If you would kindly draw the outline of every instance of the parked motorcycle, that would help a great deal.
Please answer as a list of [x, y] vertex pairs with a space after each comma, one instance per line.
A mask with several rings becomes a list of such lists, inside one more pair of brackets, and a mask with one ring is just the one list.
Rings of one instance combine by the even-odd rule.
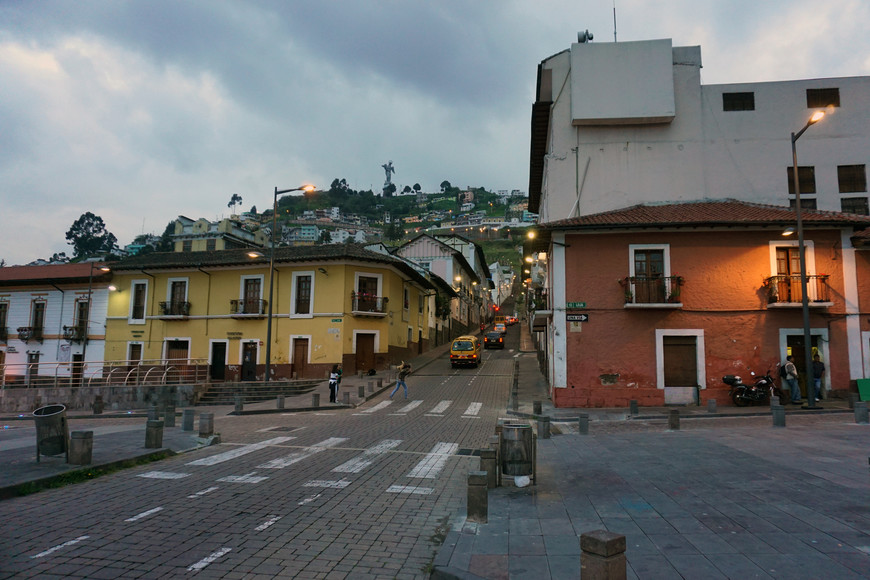
[[743, 383], [741, 377], [737, 375], [727, 375], [723, 376], [722, 381], [731, 387], [730, 395], [735, 405], [741, 407], [756, 403], [762, 403], [766, 401], [774, 395], [779, 396], [782, 401], [784, 396], [778, 387], [777, 387], [769, 369], [765, 375], [757, 376], [753, 373], [754, 380], [753, 384], [749, 385]]

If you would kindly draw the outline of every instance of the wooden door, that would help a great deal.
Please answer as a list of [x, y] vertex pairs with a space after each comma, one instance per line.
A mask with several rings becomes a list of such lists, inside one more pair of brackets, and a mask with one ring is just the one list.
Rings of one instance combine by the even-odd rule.
[[248, 314], [260, 314], [260, 280], [257, 278], [245, 279], [244, 286], [244, 302], [243, 313]]
[[357, 311], [372, 312], [378, 310], [378, 279], [374, 277], [370, 277], [360, 276], [358, 280], [358, 300]]
[[212, 381], [221, 381], [225, 380], [226, 366], [226, 356], [227, 344], [223, 342], [212, 342], [211, 363], [209, 369], [210, 377]]
[[257, 348], [257, 342], [245, 342], [243, 345], [241, 371], [241, 381], [252, 381], [256, 380]]
[[800, 255], [797, 247], [781, 247], [776, 249], [777, 279], [777, 300], [780, 302], [801, 302], [802, 300], [800, 277]]
[[693, 336], [663, 336], [664, 371], [665, 387], [698, 387], [697, 360], [697, 338]]
[[664, 251], [660, 249], [653, 249], [643, 250], [637, 249], [634, 254], [635, 270], [635, 277], [634, 290], [636, 303], [665, 303], [664, 272]]
[[358, 334], [356, 340], [356, 351], [355, 356], [357, 372], [362, 371], [367, 372], [371, 369], [375, 368], [375, 334]]
[[307, 363], [308, 358], [309, 342], [308, 338], [294, 338], [293, 343], [292, 372], [296, 374], [296, 378], [301, 378], [306, 377]]

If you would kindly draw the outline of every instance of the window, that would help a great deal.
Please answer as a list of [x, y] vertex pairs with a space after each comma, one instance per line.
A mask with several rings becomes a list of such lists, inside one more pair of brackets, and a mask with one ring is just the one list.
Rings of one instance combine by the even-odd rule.
[[841, 211], [845, 213], [849, 213], [863, 215], [870, 215], [870, 208], [868, 208], [868, 197], [854, 197], [850, 198], [841, 198]]
[[206, 240], [206, 250], [209, 251], [215, 251], [216, 249], [216, 239], [212, 238]]
[[640, 303], [665, 303], [664, 266], [664, 249], [635, 249], [634, 257], [635, 300]]
[[[813, 210], [817, 209], [817, 200], [814, 198], [807, 198], [801, 197], [801, 208], [805, 210]], [[794, 210], [796, 206], [795, 199], [790, 199], [790, 204], [789, 202], [790, 209]]]
[[128, 345], [128, 360], [131, 365], [135, 365], [142, 361], [143, 344], [139, 342], [129, 342]]
[[408, 287], [404, 287], [403, 290], [403, 308], [404, 310], [408, 310], [410, 306], [410, 290]]
[[737, 92], [735, 93], [723, 93], [723, 111], [748, 111], [755, 110], [754, 97], [754, 92]]
[[8, 322], [8, 302], [0, 302], [0, 340], [5, 341], [8, 339], [8, 330], [7, 326]]
[[840, 107], [840, 97], [838, 88], [819, 88], [817, 89], [807, 89], [806, 93], [807, 101], [807, 108], [824, 108], [829, 106]]
[[292, 300], [293, 308], [293, 314], [304, 315], [312, 314], [312, 306], [311, 302], [312, 294], [313, 275], [308, 273], [302, 274], [295, 272], [293, 276], [294, 280], [293, 289], [294, 295]]
[[131, 286], [131, 299], [130, 322], [144, 324], [145, 320], [145, 315], [147, 295], [147, 282], [143, 281], [134, 281]]
[[837, 166], [838, 174], [839, 192], [844, 193], [863, 192], [867, 191], [865, 165], [853, 165]]
[[32, 302], [31, 325], [35, 335], [37, 332], [41, 333], [44, 327], [46, 303], [45, 301], [40, 300]]
[[418, 294], [418, 311], [421, 315], [422, 314], [424, 310], [424, 304], [425, 298], [424, 294], [421, 292], [419, 293]]
[[76, 302], [74, 326], [82, 331], [88, 328], [89, 310], [88, 299], [77, 300]]
[[[814, 166], [798, 166], [798, 175], [800, 191], [801, 194], [807, 194], [816, 193], [816, 188], [814, 170]], [[788, 192], [791, 196], [795, 194], [794, 187], [794, 167], [787, 167], [788, 185]]]
[[260, 277], [242, 278], [242, 305], [239, 314], [262, 314], [261, 303], [261, 295], [262, 280]]

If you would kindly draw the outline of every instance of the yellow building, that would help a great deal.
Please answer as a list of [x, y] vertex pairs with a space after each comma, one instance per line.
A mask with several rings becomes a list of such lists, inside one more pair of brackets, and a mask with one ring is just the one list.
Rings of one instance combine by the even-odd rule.
[[[171, 359], [177, 366], [207, 361], [210, 380], [263, 380], [268, 362], [271, 378], [324, 378], [334, 364], [343, 363], [346, 373], [381, 368], [429, 348], [429, 297], [435, 294], [436, 286], [400, 259], [350, 244], [276, 248], [272, 308], [269, 315], [270, 273], [268, 249], [253, 254], [241, 249], [206, 252], [171, 252], [134, 256], [112, 265], [116, 290], [110, 295], [107, 315], [105, 361], [113, 363]], [[271, 348], [266, 340], [271, 326]]]

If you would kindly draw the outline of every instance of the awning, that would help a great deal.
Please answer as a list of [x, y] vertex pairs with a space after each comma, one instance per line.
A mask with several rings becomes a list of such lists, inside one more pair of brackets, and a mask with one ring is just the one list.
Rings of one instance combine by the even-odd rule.
[[546, 331], [549, 322], [552, 318], [553, 310], [536, 310], [533, 315], [532, 322], [532, 331], [537, 332], [541, 332]]

